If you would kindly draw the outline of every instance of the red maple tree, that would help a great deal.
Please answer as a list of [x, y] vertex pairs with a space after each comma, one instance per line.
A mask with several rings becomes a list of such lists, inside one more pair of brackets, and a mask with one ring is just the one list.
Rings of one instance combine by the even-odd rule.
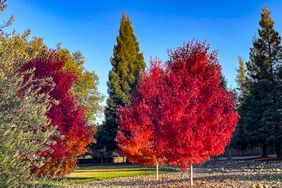
[[[162, 65], [159, 61], [155, 61], [157, 62], [152, 63], [149, 71], [143, 75], [141, 79], [141, 83], [135, 96], [132, 100], [130, 105], [119, 109], [117, 113], [118, 114], [119, 130], [117, 133], [116, 141], [117, 141], [120, 152], [124, 157], [125, 155], [131, 163], [149, 165], [156, 165], [157, 169], [157, 180], [158, 178], [158, 165], [165, 163], [163, 155], [159, 152], [158, 147], [157, 132], [158, 127], [155, 126], [152, 117], [157, 115], [157, 108], [152, 108], [158, 101], [158, 97], [162, 96], [162, 88], [161, 82], [163, 81], [164, 71], [161, 66]], [[161, 87], [156, 87], [158, 85]]]
[[162, 138], [162, 151], [171, 165], [179, 165], [186, 167], [190, 164], [200, 164], [211, 157], [223, 153], [225, 148], [229, 143], [238, 120], [238, 115], [235, 111], [235, 102], [232, 97], [232, 93], [220, 84], [222, 75], [221, 69], [216, 57], [216, 52], [209, 53], [209, 46], [198, 41], [185, 44], [184, 46], [177, 49], [169, 54], [170, 58], [167, 64], [168, 77], [167, 82], [168, 93], [166, 109], [166, 114], [162, 114], [166, 118], [165, 125], [160, 125], [161, 129], [160, 133]]
[[45, 52], [35, 59], [25, 64], [22, 69], [24, 71], [34, 69], [33, 77], [34, 79], [51, 77], [54, 83], [54, 88], [51, 89], [49, 86], [43, 87], [41, 92], [48, 93], [52, 98], [50, 110], [46, 114], [50, 121], [50, 126], [56, 126], [61, 136], [53, 138], [56, 144], [51, 146], [49, 150], [39, 152], [42, 157], [50, 158], [50, 161], [45, 164], [39, 169], [39, 176], [46, 176], [52, 177], [54, 176], [61, 177], [73, 171], [76, 165], [76, 159], [86, 152], [86, 148], [93, 138], [93, 132], [91, 127], [87, 126], [84, 117], [84, 107], [78, 103], [75, 95], [71, 92], [71, 88], [76, 79], [76, 75], [73, 73], [62, 69], [65, 62], [64, 58], [54, 52]]
[[[119, 110], [119, 126], [120, 130], [117, 136], [117, 140], [122, 153], [132, 161], [142, 163], [142, 159], [152, 155], [151, 153], [166, 164], [187, 168], [189, 165], [202, 163], [211, 157], [223, 153], [231, 138], [238, 120], [238, 114], [234, 111], [235, 103], [232, 97], [232, 93], [221, 85], [221, 68], [217, 61], [215, 52], [209, 53], [209, 46], [204, 43], [198, 42], [191, 42], [169, 53], [170, 58], [165, 67], [158, 62], [144, 75], [138, 87], [137, 93], [129, 106], [124, 107]], [[152, 151], [148, 156], [141, 150], [148, 148]]]

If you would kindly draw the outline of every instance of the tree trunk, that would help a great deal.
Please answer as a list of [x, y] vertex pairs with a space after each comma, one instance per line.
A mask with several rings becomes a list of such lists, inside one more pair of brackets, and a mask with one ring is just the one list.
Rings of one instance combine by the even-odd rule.
[[267, 156], [267, 147], [268, 146], [264, 145], [262, 147], [262, 158], [266, 158]]
[[160, 165], [156, 164], [156, 179], [158, 182], [159, 178], [159, 166]]
[[282, 159], [282, 154], [281, 143], [276, 143], [275, 148], [276, 153], [277, 157], [277, 159]]
[[193, 187], [193, 166], [191, 162], [190, 165], [190, 187]]
[[102, 154], [101, 158], [101, 162], [103, 165], [104, 161], [103, 159], [104, 159], [103, 155]]
[[231, 160], [232, 158], [232, 154], [230, 148], [227, 149], [227, 154], [228, 160]]

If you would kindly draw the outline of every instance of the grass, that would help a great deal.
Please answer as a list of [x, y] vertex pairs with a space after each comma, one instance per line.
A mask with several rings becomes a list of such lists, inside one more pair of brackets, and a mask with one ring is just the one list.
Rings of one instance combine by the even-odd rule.
[[[85, 165], [81, 166], [72, 173], [65, 178], [63, 179], [55, 179], [57, 180], [43, 182], [43, 184], [47, 186], [48, 185], [58, 186], [63, 185], [70, 185], [87, 183], [104, 180], [122, 177], [128, 177], [140, 175], [145, 175], [154, 174], [155, 172], [155, 168], [153, 167], [145, 167], [140, 165], [122, 164], [110, 164], [112, 165], [106, 164], [108, 165]], [[160, 170], [159, 174], [169, 172], [171, 171], [165, 170]]]

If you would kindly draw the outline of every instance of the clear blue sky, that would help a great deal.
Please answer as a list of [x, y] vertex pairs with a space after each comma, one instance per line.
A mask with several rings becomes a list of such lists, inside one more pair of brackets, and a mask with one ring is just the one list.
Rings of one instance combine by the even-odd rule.
[[1, 18], [3, 22], [12, 13], [15, 17], [15, 21], [11, 28], [21, 33], [27, 29], [31, 29], [33, 36], [44, 38], [46, 44], [53, 48], [60, 41], [63, 47], [70, 49], [72, 51], [81, 51], [85, 58], [85, 66], [87, 70], [94, 70], [100, 79], [99, 89], [102, 94], [107, 95], [107, 88], [106, 84], [108, 77], [108, 73], [111, 67], [109, 59], [112, 55], [112, 51], [118, 31], [121, 15], [123, 10], [130, 16], [134, 30], [145, 58], [147, 65], [150, 57], [158, 57], [165, 61], [167, 58], [167, 49], [175, 48], [194, 38], [207, 41], [213, 49], [219, 50], [219, 60], [226, 78], [230, 87], [235, 87], [236, 70], [238, 63], [238, 56], [241, 55], [245, 61], [248, 59], [249, 48], [251, 47], [253, 37], [257, 34], [258, 24], [262, 7], [266, 4], [272, 13], [276, 29], [282, 33], [282, 0], [276, 0], [270, 1], [258, 0], [188, 0], [184, 1], [176, 0], [149, 1], [133, 0], [80, 0], [8, 0], [8, 9]]

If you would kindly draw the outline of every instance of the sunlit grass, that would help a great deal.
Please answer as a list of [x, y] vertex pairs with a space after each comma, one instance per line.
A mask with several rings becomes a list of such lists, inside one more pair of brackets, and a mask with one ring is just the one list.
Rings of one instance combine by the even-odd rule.
[[[155, 174], [155, 168], [153, 167], [146, 167], [138, 165], [133, 165], [127, 164], [117, 165], [119, 164], [115, 165], [93, 165], [95, 166], [86, 165], [82, 166], [77, 169], [72, 173], [65, 178], [63, 179], [55, 179], [57, 180], [43, 182], [44, 185], [57, 185], [55, 186], [65, 185], [80, 184], [87, 183], [104, 180], [123, 177], [129, 177], [133, 176], [144, 175]], [[160, 170], [160, 173], [166, 173], [171, 171], [165, 170]]]

